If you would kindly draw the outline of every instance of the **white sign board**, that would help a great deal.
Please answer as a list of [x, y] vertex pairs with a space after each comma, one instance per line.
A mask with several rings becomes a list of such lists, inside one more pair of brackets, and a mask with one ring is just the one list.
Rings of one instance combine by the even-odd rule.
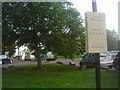
[[119, 41], [120, 39], [120, 2], [119, 0], [118, 7], [118, 29]]
[[86, 20], [86, 52], [91, 53], [97, 53], [106, 52], [107, 50], [107, 42], [106, 27], [105, 14], [103, 13], [92, 12], [88, 12], [85, 14]]

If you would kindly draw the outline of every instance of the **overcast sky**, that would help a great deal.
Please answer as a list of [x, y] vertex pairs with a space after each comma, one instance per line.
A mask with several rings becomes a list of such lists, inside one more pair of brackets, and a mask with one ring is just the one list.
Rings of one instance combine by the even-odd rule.
[[[97, 12], [100, 12], [105, 13], [106, 17], [106, 28], [110, 30], [114, 30], [113, 29], [117, 31], [118, 31], [118, 3], [120, 0], [96, 0], [97, 2]], [[84, 20], [84, 13], [86, 13], [88, 11], [92, 11], [92, 0], [67, 0], [70, 1], [75, 5], [73, 7], [77, 8], [77, 9], [81, 14], [81, 15]]]

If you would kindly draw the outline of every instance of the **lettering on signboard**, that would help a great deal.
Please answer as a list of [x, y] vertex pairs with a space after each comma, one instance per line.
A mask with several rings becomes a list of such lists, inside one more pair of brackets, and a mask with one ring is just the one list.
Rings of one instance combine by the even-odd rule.
[[88, 53], [95, 53], [106, 52], [107, 50], [107, 40], [106, 29], [105, 14], [103, 13], [91, 12], [87, 12], [86, 15], [86, 49]]

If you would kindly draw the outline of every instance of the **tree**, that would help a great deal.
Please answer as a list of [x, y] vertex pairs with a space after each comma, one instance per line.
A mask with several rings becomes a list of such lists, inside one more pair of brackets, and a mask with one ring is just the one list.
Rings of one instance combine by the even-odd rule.
[[118, 37], [117, 32], [114, 31], [116, 30], [107, 30], [107, 37], [108, 45], [108, 49], [109, 51], [114, 50], [118, 50]]
[[3, 6], [4, 9], [2, 11], [2, 15], [3, 13], [2, 18], [2, 26], [3, 24], [2, 31], [2, 54], [5, 54], [6, 51], [8, 51], [10, 56], [14, 54], [15, 52], [15, 46], [16, 46], [15, 42], [17, 37], [17, 35], [13, 30], [13, 28], [11, 24], [12, 22], [11, 23], [11, 18], [8, 17], [13, 15], [11, 14], [13, 13], [8, 12], [12, 9], [11, 8], [10, 9], [6, 3], [4, 3]]
[[[84, 40], [84, 29], [82, 25], [83, 20], [81, 19], [80, 14], [76, 9], [69, 7], [68, 9], [67, 7], [66, 14], [66, 18], [67, 18], [65, 22], [67, 22], [64, 25], [63, 29], [61, 29], [61, 31], [55, 33], [57, 34], [53, 35], [52, 35], [54, 39], [52, 40], [55, 40], [52, 42], [54, 43], [51, 43], [55, 45], [51, 45], [53, 47], [53, 51], [58, 53], [58, 54], [66, 57], [67, 58], [73, 59], [76, 54], [80, 51], [81, 46], [82, 46], [86, 45], [81, 41]], [[55, 41], [57, 41], [58, 42], [54, 42]], [[51, 42], [50, 40], [49, 42]]]
[[[29, 3], [25, 2], [23, 3], [19, 3], [15, 2], [17, 3], [3, 3], [3, 22], [8, 22], [2, 25], [9, 29], [2, 29], [4, 30], [8, 30], [10, 33], [11, 38], [15, 39], [13, 40], [12, 41], [19, 46], [24, 45], [26, 45], [30, 48], [28, 49], [34, 50], [35, 56], [37, 57], [38, 63], [38, 68], [42, 68], [42, 63], [40, 58], [40, 54], [41, 54], [43, 50], [46, 51], [50, 49], [52, 49], [54, 53], [58, 53], [63, 55], [72, 58], [77, 51], [81, 43], [80, 44], [81, 37], [83, 34], [82, 21], [80, 14], [76, 9], [71, 8], [71, 6], [72, 4], [68, 2], [64, 3], [63, 2], [61, 3], [56, 2], [52, 3], [46, 2], [38, 2], [32, 3], [34, 2]], [[11, 37], [14, 35], [12, 34], [16, 34], [14, 36], [15, 38]]]

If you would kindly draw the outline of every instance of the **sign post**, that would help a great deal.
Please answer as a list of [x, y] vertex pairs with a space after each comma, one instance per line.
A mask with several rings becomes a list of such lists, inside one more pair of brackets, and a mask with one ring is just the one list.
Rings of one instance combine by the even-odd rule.
[[93, 12], [88, 12], [85, 14], [86, 20], [86, 51], [89, 53], [95, 53], [95, 64], [96, 80], [96, 90], [99, 90], [101, 87], [101, 80], [100, 76], [101, 78], [100, 69], [100, 55], [99, 53], [108, 51], [107, 50], [107, 42], [106, 27], [105, 14], [103, 13], [97, 13], [97, 7], [96, 0], [92, 0], [92, 4]]
[[107, 39], [106, 30], [105, 19], [105, 15], [104, 13], [88, 12], [85, 14], [86, 20], [86, 52], [89, 53], [95, 53], [95, 63], [96, 79], [96, 87], [97, 89], [101, 87], [100, 71], [100, 58], [99, 53], [106, 52], [107, 50]]
[[[100, 58], [98, 57], [100, 57], [99, 53], [95, 53], [95, 63], [96, 67], [95, 65], [96, 77], [96, 89], [100, 88], [99, 89], [101, 88], [101, 81], [100, 76], [101, 78], [100, 74], [101, 76], [100, 69]], [[92, 0], [92, 4], [93, 12], [97, 12], [97, 7], [96, 0]]]

